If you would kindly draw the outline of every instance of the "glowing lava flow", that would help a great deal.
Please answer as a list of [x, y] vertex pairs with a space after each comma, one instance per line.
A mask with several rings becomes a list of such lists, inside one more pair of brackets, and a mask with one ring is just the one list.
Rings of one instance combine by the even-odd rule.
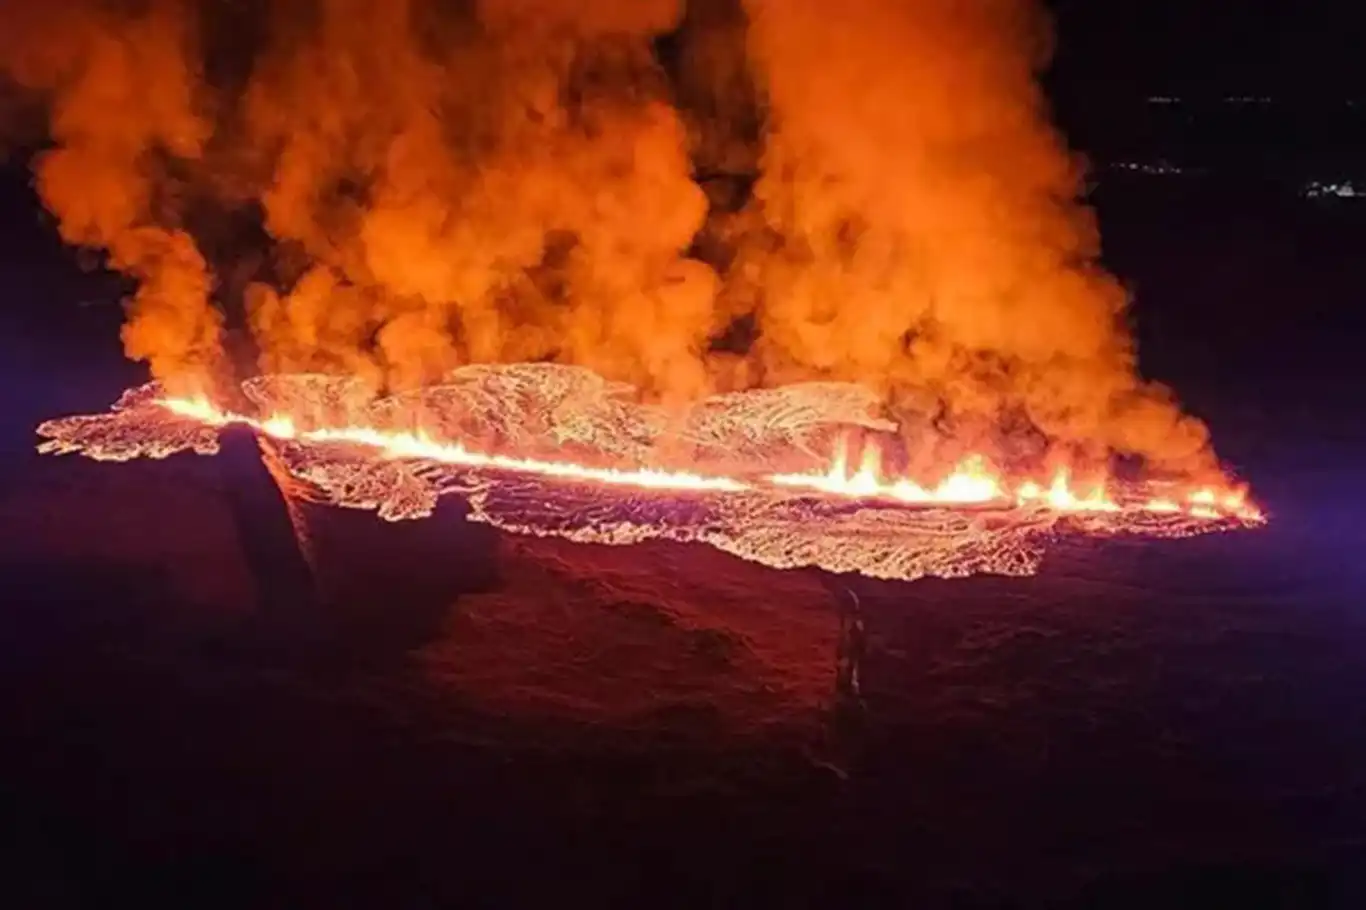
[[900, 479], [889, 482], [883, 480], [878, 451], [874, 448], [865, 449], [859, 468], [850, 473], [846, 451], [838, 451], [829, 470], [823, 474], [777, 474], [770, 477], [772, 482], [781, 486], [810, 489], [833, 495], [886, 499], [909, 504], [934, 505], [964, 505], [1002, 503], [1009, 500], [1001, 481], [987, 469], [985, 460], [978, 456], [970, 456], [940, 483], [932, 488], [927, 488], [909, 479]]
[[[467, 520], [514, 533], [620, 547], [655, 540], [702, 544], [777, 570], [806, 567], [894, 580], [1034, 574], [1056, 534], [1177, 538], [1257, 526], [1266, 521], [1242, 489], [1110, 482], [1109, 487], [1077, 482], [1064, 470], [1047, 479], [1012, 478], [981, 455], [968, 458], [933, 483], [891, 468], [893, 454], [876, 446], [897, 428], [883, 418], [875, 395], [847, 384], [813, 383], [717, 396], [677, 413], [640, 404], [590, 371], [545, 363], [460, 367], [436, 387], [380, 398], [358, 381], [319, 374], [273, 374], [244, 381], [241, 392], [263, 419], [223, 410], [204, 399], [170, 398], [154, 383], [127, 390], [106, 413], [55, 418], [37, 427], [43, 454], [79, 454], [102, 463], [164, 458], [184, 451], [210, 456], [219, 450], [219, 427], [247, 424], [261, 436], [273, 464], [297, 482], [300, 502], [372, 512], [386, 522], [433, 516], [443, 495], [459, 493]], [[469, 444], [475, 436], [497, 438], [504, 455]], [[852, 457], [849, 443], [862, 438], [862, 454]], [[843, 441], [839, 452], [827, 455], [833, 437]], [[304, 511], [322, 522], [328, 511]]]
[[422, 433], [392, 432], [361, 426], [300, 430], [290, 417], [278, 415], [259, 421], [240, 415], [223, 412], [204, 400], [164, 399], [160, 403], [172, 412], [213, 425], [224, 426], [235, 423], [247, 424], [276, 439], [359, 445], [377, 449], [386, 457], [431, 460], [439, 463], [534, 474], [548, 477], [659, 490], [738, 492], [749, 489], [749, 485], [735, 479], [648, 468], [634, 469], [598, 468], [579, 464], [483, 453], [470, 450], [460, 444], [437, 441]]
[[1177, 514], [1213, 521], [1233, 518], [1253, 525], [1264, 520], [1260, 510], [1248, 502], [1245, 491], [1196, 490], [1179, 499], [1168, 497], [1127, 498], [1122, 502], [1113, 500], [1102, 485], [1081, 496], [1073, 490], [1066, 470], [1059, 471], [1047, 487], [1029, 480], [1012, 489], [990, 469], [982, 456], [969, 456], [939, 483], [929, 488], [909, 479], [884, 480], [879, 451], [872, 447], [865, 450], [858, 470], [850, 470], [846, 451], [841, 447], [827, 472], [816, 474], [772, 474], [747, 482], [736, 478], [654, 468], [614, 469], [558, 461], [476, 452], [457, 442], [437, 441], [426, 434], [353, 426], [300, 429], [292, 418], [281, 414], [260, 420], [220, 410], [205, 400], [168, 398], [157, 402], [173, 413], [210, 425], [247, 424], [274, 438], [320, 444], [347, 444], [374, 448], [386, 458], [424, 460], [450, 465], [506, 471], [559, 479], [654, 490], [738, 493], [772, 486], [851, 499], [882, 500], [909, 505], [950, 507], [983, 506], [1041, 508], [1064, 513], [1150, 512], [1156, 514]]
[[1123, 503], [1111, 498], [1104, 485], [1097, 485], [1084, 495], [1078, 495], [1072, 488], [1068, 471], [1060, 468], [1048, 486], [1029, 480], [1010, 490], [1001, 478], [989, 469], [985, 458], [976, 455], [967, 457], [941, 483], [929, 488], [909, 479], [884, 480], [877, 449], [865, 449], [859, 468], [851, 473], [846, 452], [838, 452], [829, 470], [822, 474], [774, 474], [768, 479], [777, 485], [849, 497], [883, 499], [907, 504], [953, 506], [986, 505], [1012, 505], [1043, 508], [1066, 513], [1109, 513], [1141, 511], [1156, 514], [1179, 514], [1210, 520], [1233, 518], [1255, 524], [1265, 520], [1260, 510], [1248, 502], [1245, 490], [1231, 490], [1221, 494], [1205, 487], [1188, 493], [1181, 499], [1166, 497], [1126, 497]]

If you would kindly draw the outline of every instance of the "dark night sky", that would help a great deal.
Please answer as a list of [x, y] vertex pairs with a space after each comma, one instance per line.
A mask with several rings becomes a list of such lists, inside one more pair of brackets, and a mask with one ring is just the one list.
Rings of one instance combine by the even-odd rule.
[[1353, 5], [1314, 0], [1216, 0], [1053, 0], [1060, 40], [1055, 79], [1068, 94], [1091, 91], [1116, 98], [1152, 94], [1270, 95], [1308, 99], [1361, 97], [1366, 94], [1366, 65], [1360, 37], [1366, 14], [1348, 11]]

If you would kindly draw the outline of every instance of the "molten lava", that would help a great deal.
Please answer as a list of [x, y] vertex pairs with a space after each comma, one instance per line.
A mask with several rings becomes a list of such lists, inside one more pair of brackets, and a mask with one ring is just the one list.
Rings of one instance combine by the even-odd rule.
[[[848, 426], [882, 427], [856, 392], [821, 383], [711, 399], [680, 420], [626, 401], [586, 370], [520, 365], [505, 368], [475, 367], [453, 373], [449, 384], [390, 399], [370, 400], [346, 380], [317, 376], [262, 376], [243, 387], [264, 418], [222, 410], [207, 400], [167, 397], [155, 384], [127, 392], [110, 414], [50, 421], [39, 428], [43, 452], [79, 452], [102, 461], [215, 450], [218, 427], [249, 424], [279, 453], [289, 472], [329, 504], [374, 510], [389, 521], [428, 515], [441, 494], [458, 490], [470, 498], [474, 519], [513, 531], [608, 543], [629, 543], [653, 537], [702, 541], [758, 562], [781, 567], [808, 565], [893, 578], [996, 572], [1022, 574], [1037, 566], [1040, 533], [1061, 524], [1082, 533], [1178, 536], [1257, 525], [1266, 520], [1244, 489], [1076, 483], [1065, 468], [1045, 479], [1016, 479], [1003, 474], [984, 455], [969, 456], [936, 482], [895, 475], [884, 450], [870, 443], [852, 457]], [[472, 416], [496, 423], [502, 446], [527, 454], [508, 454], [458, 439], [448, 428], [468, 425]], [[680, 440], [691, 446], [690, 470], [664, 466], [660, 451], [677, 451]], [[772, 469], [795, 454], [811, 468], [793, 471]]]
[[1103, 484], [1080, 496], [1072, 489], [1067, 469], [1060, 469], [1046, 488], [1031, 480], [1013, 487], [990, 469], [984, 456], [970, 455], [939, 483], [929, 488], [908, 478], [884, 479], [879, 448], [866, 447], [858, 470], [850, 471], [846, 448], [841, 445], [826, 472], [817, 474], [769, 474], [756, 481], [655, 468], [616, 469], [595, 467], [571, 462], [515, 457], [474, 451], [458, 442], [438, 441], [425, 434], [386, 430], [357, 425], [300, 429], [290, 415], [278, 414], [260, 420], [218, 409], [206, 399], [168, 398], [158, 399], [156, 403], [172, 412], [212, 426], [245, 423], [272, 438], [318, 444], [350, 444], [374, 449], [380, 457], [418, 460], [520, 473], [588, 483], [661, 490], [739, 492], [769, 485], [855, 499], [882, 499], [914, 505], [963, 506], [971, 505], [1032, 506], [1064, 512], [1122, 512], [1128, 510], [1174, 513], [1215, 521], [1232, 517], [1255, 524], [1264, 520], [1260, 510], [1247, 502], [1244, 490], [1232, 490], [1221, 495], [1208, 487], [1193, 490], [1181, 501], [1165, 498], [1149, 498], [1122, 505], [1109, 497]]
[[398, 432], [357, 425], [300, 430], [291, 416], [280, 414], [260, 420], [219, 410], [206, 399], [164, 398], [158, 404], [175, 413], [216, 427], [237, 423], [246, 424], [274, 439], [320, 444], [350, 444], [374, 449], [380, 457], [431, 461], [446, 464], [531, 474], [547, 477], [602, 484], [664, 490], [727, 491], [734, 492], [747, 489], [747, 485], [736, 479], [649, 468], [629, 469], [596, 468], [567, 461], [553, 461], [484, 453], [470, 450], [460, 443], [437, 441], [422, 433]]

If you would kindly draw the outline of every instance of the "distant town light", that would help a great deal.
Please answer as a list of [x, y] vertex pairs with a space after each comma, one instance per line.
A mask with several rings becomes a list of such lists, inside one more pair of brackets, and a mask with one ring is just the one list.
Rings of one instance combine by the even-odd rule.
[[1349, 181], [1338, 183], [1329, 183], [1317, 181], [1312, 181], [1304, 187], [1302, 195], [1308, 198], [1319, 198], [1332, 197], [1349, 199], [1366, 197], [1366, 184], [1355, 184]]

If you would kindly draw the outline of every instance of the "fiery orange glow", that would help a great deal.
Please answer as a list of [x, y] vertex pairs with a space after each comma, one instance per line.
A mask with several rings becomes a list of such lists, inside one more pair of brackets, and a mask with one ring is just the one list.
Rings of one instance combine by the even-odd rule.
[[691, 473], [648, 468], [626, 469], [600, 468], [568, 462], [515, 457], [474, 451], [457, 442], [438, 441], [423, 433], [391, 432], [363, 426], [343, 426], [301, 430], [289, 415], [274, 415], [260, 420], [220, 410], [206, 399], [166, 398], [159, 403], [174, 413], [216, 426], [238, 423], [249, 425], [272, 438], [321, 444], [334, 443], [357, 445], [375, 449], [382, 457], [426, 460], [469, 467], [527, 473], [556, 478], [649, 489], [734, 492], [747, 489], [749, 485], [731, 478], [705, 476]]
[[1207, 488], [1190, 492], [1183, 501], [1162, 497], [1138, 498], [1135, 491], [1121, 502], [1111, 497], [1103, 483], [1078, 494], [1066, 469], [1059, 469], [1047, 486], [1031, 479], [1013, 485], [990, 468], [988, 461], [981, 455], [968, 456], [938, 484], [928, 487], [907, 478], [885, 479], [876, 449], [866, 450], [857, 470], [850, 472], [845, 452], [837, 453], [828, 471], [822, 474], [778, 474], [768, 479], [781, 486], [809, 489], [842, 496], [885, 499], [903, 503], [952, 506], [989, 505], [1045, 508], [1060, 512], [1103, 513], [1129, 511], [1145, 511], [1155, 513], [1179, 513], [1215, 520], [1232, 517], [1255, 523], [1264, 519], [1259, 509], [1247, 501], [1245, 490], [1231, 490], [1221, 495]]
[[865, 450], [858, 469], [850, 473], [846, 451], [842, 448], [836, 454], [828, 471], [823, 474], [775, 474], [769, 479], [778, 485], [815, 490], [835, 495], [886, 499], [913, 504], [971, 505], [1006, 501], [1007, 497], [1001, 480], [988, 470], [985, 460], [979, 456], [968, 457], [941, 482], [930, 489], [908, 478], [888, 480], [881, 466], [880, 452], [875, 446]]
[[624, 469], [596, 467], [572, 462], [519, 457], [476, 451], [457, 441], [436, 440], [426, 433], [382, 430], [372, 426], [354, 425], [301, 429], [292, 417], [281, 413], [258, 419], [221, 410], [204, 398], [165, 398], [157, 403], [173, 413], [212, 426], [246, 424], [275, 439], [320, 444], [348, 444], [374, 449], [380, 457], [421, 460], [598, 484], [656, 490], [739, 492], [765, 487], [779, 487], [844, 498], [878, 500], [921, 506], [982, 506], [1040, 508], [1066, 513], [1112, 513], [1126, 511], [1176, 513], [1213, 521], [1234, 518], [1255, 524], [1263, 520], [1262, 512], [1247, 500], [1246, 490], [1199, 488], [1180, 498], [1126, 496], [1123, 503], [1112, 498], [1103, 484], [1078, 493], [1066, 469], [1060, 469], [1046, 486], [1030, 479], [1013, 485], [993, 470], [985, 456], [969, 455], [938, 483], [929, 487], [909, 478], [888, 478], [883, 468], [881, 451], [874, 445], [864, 449], [857, 468], [851, 470], [847, 448], [841, 445], [824, 473], [802, 474], [780, 473], [764, 475], [751, 480], [650, 467]]
[[[1073, 471], [1030, 477], [1009, 466], [1083, 451], [1173, 477], [1220, 476], [1207, 428], [1139, 372], [1122, 281], [1104, 271], [1096, 216], [1085, 202], [1084, 173], [1047, 117], [1048, 19], [1039, 0], [847, 2], [835, 18], [819, 0], [390, 3], [362, 0], [236, 5], [189, 0], [134, 4], [73, 0], [59, 4], [9, 3], [0, 36], [0, 82], [46, 123], [48, 147], [31, 159], [35, 188], [67, 243], [96, 250], [134, 282], [123, 346], [157, 381], [126, 393], [111, 413], [45, 422], [42, 450], [110, 461], [218, 451], [217, 426], [248, 422], [287, 455], [293, 475], [334, 505], [372, 509], [388, 521], [425, 516], [449, 489], [469, 494], [475, 517], [514, 531], [623, 543], [651, 536], [703, 542], [773, 566], [811, 565], [897, 578], [1027, 570], [1037, 562], [1039, 529], [1053, 521], [1094, 533], [1192, 534], [1262, 521], [1242, 489], [1133, 483]], [[839, 427], [901, 436], [910, 473], [887, 450], [829, 451]], [[213, 387], [241, 371], [262, 373], [242, 383], [250, 414], [228, 413], [186, 391]], [[365, 400], [360, 385], [396, 392]], [[400, 418], [421, 413], [423, 432]]]
[[278, 467], [297, 482], [289, 494], [322, 505], [371, 511], [387, 522], [431, 516], [442, 496], [457, 492], [467, 505], [467, 518], [508, 532], [625, 546], [653, 539], [706, 544], [747, 560], [780, 569], [806, 567], [897, 580], [989, 574], [1026, 575], [1034, 573], [1054, 532], [1175, 538], [1255, 526], [1266, 520], [1241, 486], [1126, 482], [1058, 471], [1047, 477], [1016, 477], [985, 454], [971, 455], [937, 475], [914, 476], [897, 467], [902, 450], [889, 447], [895, 427], [879, 416], [875, 396], [856, 386], [817, 383], [713, 397], [690, 409], [667, 409], [631, 401], [592, 371], [547, 364], [461, 367], [437, 387], [379, 398], [357, 380], [319, 374], [280, 374], [257, 377], [241, 385], [251, 413], [227, 411], [206, 399], [176, 397], [154, 383], [126, 391], [108, 413], [58, 418], [38, 426], [41, 452], [112, 461], [219, 452], [221, 429], [233, 423], [252, 427]]
[[[958, 458], [963, 431], [1008, 416], [1052, 443], [1133, 458], [1169, 474], [1202, 475], [1219, 467], [1206, 427], [1138, 370], [1123, 281], [1102, 268], [1099, 230], [1077, 162], [1051, 121], [1038, 74], [1048, 69], [1049, 23], [1042, 0], [854, 0], [833, 16], [823, 0], [597, 0], [485, 0], [461, 3], [400, 3], [363, 0], [233, 4], [205, 0], [0, 2], [0, 83], [48, 142], [31, 160], [35, 189], [67, 243], [105, 252], [105, 262], [136, 283], [123, 333], [124, 350], [179, 395], [239, 370], [357, 376], [387, 389], [428, 389], [464, 365], [560, 362], [636, 388], [647, 400], [693, 405], [709, 396], [831, 381], [869, 387], [898, 425], [917, 426], [930, 465]], [[988, 497], [982, 477], [882, 491], [859, 469], [824, 488], [862, 488], [907, 501]], [[1089, 488], [1042, 501], [1100, 508]], [[259, 356], [252, 366], [225, 350], [231, 337]]]

